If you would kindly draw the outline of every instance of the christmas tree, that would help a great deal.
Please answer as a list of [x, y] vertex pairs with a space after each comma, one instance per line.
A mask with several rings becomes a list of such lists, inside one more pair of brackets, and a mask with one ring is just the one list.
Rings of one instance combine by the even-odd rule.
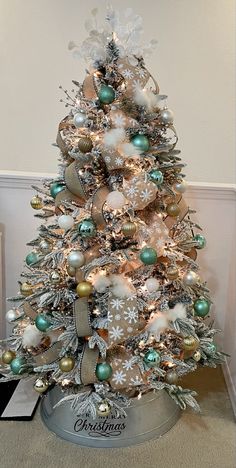
[[96, 11], [92, 12], [91, 24], [87, 24], [89, 35], [80, 48], [70, 42], [69, 48], [89, 61], [89, 69], [82, 84], [73, 80], [74, 89], [69, 93], [66, 89], [64, 101], [69, 113], [59, 124], [56, 144], [60, 150], [59, 174], [55, 180], [44, 180], [42, 188], [34, 187], [37, 193], [30, 201], [42, 223], [35, 239], [28, 242], [29, 249], [18, 295], [8, 299], [18, 305], [7, 312], [6, 319], [14, 325], [11, 336], [3, 342], [1, 373], [3, 381], [35, 376], [34, 389], [42, 394], [56, 385], [61, 387], [63, 393], [59, 405], [69, 400], [77, 414], [89, 414], [93, 417], [114, 413], [123, 416], [132, 398], [153, 391], [165, 390], [183, 410], [189, 405], [198, 411], [195, 392], [181, 387], [181, 377], [201, 366], [215, 366], [224, 360], [224, 354], [217, 349], [213, 339], [216, 331], [209, 320], [211, 301], [206, 283], [198, 274], [197, 251], [205, 246], [205, 237], [200, 233], [201, 229], [191, 218], [192, 211], [181, 196], [187, 189], [179, 150], [175, 148], [178, 140], [173, 123], [173, 112], [165, 105], [167, 96], [161, 95], [157, 84], [145, 66], [144, 58], [154, 47], [154, 40], [145, 46], [139, 45], [143, 21], [129, 9], [122, 15], [109, 8], [104, 28], [97, 30]]

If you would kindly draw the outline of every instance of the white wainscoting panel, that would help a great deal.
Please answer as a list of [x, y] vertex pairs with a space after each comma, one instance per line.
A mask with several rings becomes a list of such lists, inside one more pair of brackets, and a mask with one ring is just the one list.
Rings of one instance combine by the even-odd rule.
[[[200, 275], [208, 282], [214, 303], [212, 310], [212, 315], [215, 319], [215, 326], [223, 331], [217, 337], [218, 344], [231, 356], [224, 367], [225, 376], [234, 408], [236, 413], [236, 286], [236, 275], [235, 271], [236, 257], [235, 245], [236, 229], [236, 187], [230, 184], [190, 183], [185, 198], [191, 208], [197, 211], [195, 218], [202, 227], [207, 240], [207, 245], [205, 249], [199, 252], [198, 259], [201, 268]], [[16, 294], [18, 290], [17, 281], [23, 268], [23, 261], [29, 249], [25, 243], [34, 238], [37, 227], [41, 222], [32, 216], [35, 212], [30, 205], [30, 200], [34, 192], [30, 186], [39, 184], [43, 178], [53, 178], [54, 174], [43, 174], [12, 172], [0, 172], [0, 232], [2, 232], [2, 258], [3, 312], [0, 316], [1, 333], [2, 337], [6, 332], [4, 322], [5, 311], [10, 307], [6, 305], [5, 298]]]

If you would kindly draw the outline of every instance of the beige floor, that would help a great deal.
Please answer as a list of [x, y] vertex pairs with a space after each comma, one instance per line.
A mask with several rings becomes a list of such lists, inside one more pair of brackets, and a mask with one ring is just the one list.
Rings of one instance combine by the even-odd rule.
[[1, 439], [0, 468], [99, 468], [214, 468], [236, 468], [236, 426], [224, 380], [220, 369], [202, 369], [197, 373], [187, 377], [185, 385], [196, 389], [200, 395], [198, 399], [202, 409], [202, 416], [197, 415], [189, 411], [184, 412], [181, 418], [169, 432], [159, 439], [134, 447], [122, 449], [87, 449], [69, 443], [59, 439], [42, 425], [38, 411], [32, 422], [0, 422]]

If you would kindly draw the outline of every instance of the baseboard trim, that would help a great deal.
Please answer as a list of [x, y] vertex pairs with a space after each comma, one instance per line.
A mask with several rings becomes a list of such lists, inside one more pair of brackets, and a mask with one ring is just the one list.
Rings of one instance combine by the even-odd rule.
[[[194, 182], [188, 181], [187, 197], [189, 198], [218, 199], [224, 199], [228, 200], [231, 199], [236, 200], [236, 184], [219, 183], [201, 182]], [[0, 188], [4, 188], [31, 189], [31, 185], [42, 183], [42, 180], [49, 179], [54, 179], [57, 175], [54, 173], [46, 173], [15, 171], [0, 171]]]
[[222, 366], [222, 368], [228, 391], [232, 406], [232, 408], [236, 419], [236, 389], [234, 383], [232, 379], [231, 373], [228, 364], [227, 360]]

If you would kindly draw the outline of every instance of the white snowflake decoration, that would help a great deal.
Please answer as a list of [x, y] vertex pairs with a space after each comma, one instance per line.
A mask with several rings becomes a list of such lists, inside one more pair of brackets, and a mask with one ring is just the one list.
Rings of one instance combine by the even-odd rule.
[[136, 307], [130, 308], [132, 307], [128, 307], [126, 311], [124, 312], [125, 320], [127, 320], [130, 325], [133, 321], [135, 324], [138, 320], [138, 313], [137, 309], [134, 308]]
[[117, 327], [112, 327], [110, 331], [109, 329], [110, 337], [115, 341], [119, 340], [124, 336], [124, 332], [123, 329], [119, 326], [115, 326]]

